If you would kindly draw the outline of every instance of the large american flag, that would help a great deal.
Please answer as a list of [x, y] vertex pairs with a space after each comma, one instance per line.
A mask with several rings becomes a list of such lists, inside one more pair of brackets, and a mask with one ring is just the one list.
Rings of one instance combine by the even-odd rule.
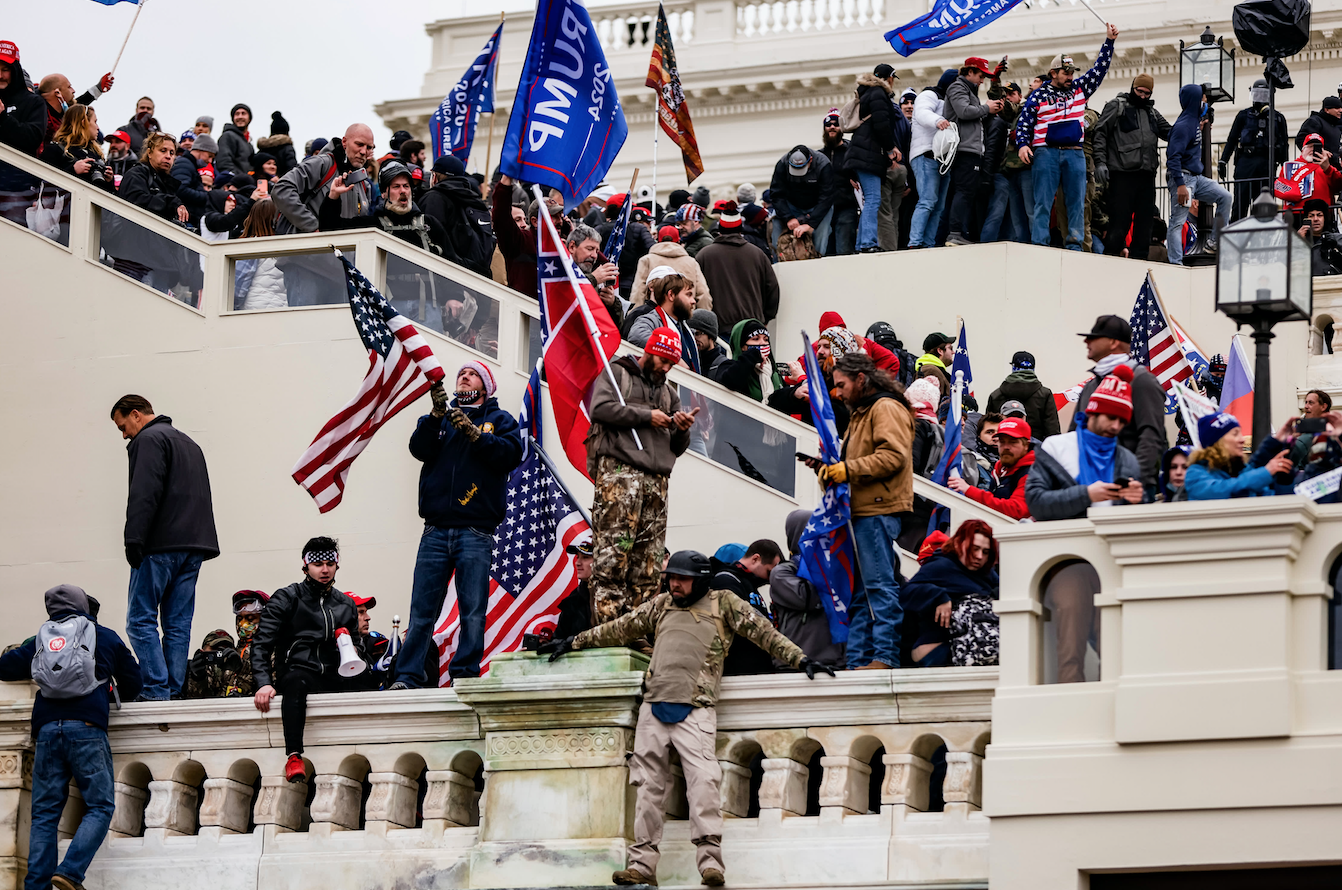
[[337, 250], [345, 272], [349, 301], [356, 328], [369, 354], [369, 369], [353, 399], [328, 421], [294, 467], [292, 474], [294, 480], [312, 496], [322, 514], [340, 504], [349, 468], [381, 426], [445, 376], [440, 364], [416, 327], [394, 310], [384, 296]]
[[1149, 272], [1136, 300], [1130, 320], [1132, 332], [1131, 355], [1139, 364], [1144, 365], [1156, 376], [1164, 390], [1169, 393], [1174, 382], [1182, 382], [1192, 377], [1193, 370], [1165, 313]]
[[[573, 570], [573, 558], [566, 553], [566, 546], [591, 535], [590, 526], [577, 504], [550, 467], [538, 443], [541, 428], [539, 372], [533, 370], [519, 419], [527, 449], [523, 461], [510, 477], [505, 518], [496, 531], [481, 671], [485, 674], [494, 655], [519, 649], [524, 634], [556, 627], [560, 603], [579, 584]], [[433, 634], [439, 657], [439, 685], [449, 683], [448, 668], [457, 646], [460, 626], [454, 580]]]

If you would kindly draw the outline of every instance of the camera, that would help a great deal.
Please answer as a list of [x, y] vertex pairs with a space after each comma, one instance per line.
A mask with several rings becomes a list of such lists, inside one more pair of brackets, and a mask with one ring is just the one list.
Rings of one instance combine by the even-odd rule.
[[93, 183], [102, 183], [106, 181], [106, 174], [107, 166], [105, 161], [94, 158], [89, 158], [90, 168], [88, 173], [89, 181]]
[[193, 673], [202, 674], [211, 667], [219, 667], [227, 671], [238, 671], [242, 669], [242, 663], [241, 656], [235, 648], [226, 646], [215, 650], [202, 650], [192, 660], [190, 668]]

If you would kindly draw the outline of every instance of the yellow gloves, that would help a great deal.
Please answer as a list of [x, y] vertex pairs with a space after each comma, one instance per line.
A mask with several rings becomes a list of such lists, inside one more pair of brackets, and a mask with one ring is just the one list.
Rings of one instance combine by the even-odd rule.
[[843, 462], [827, 465], [821, 468], [818, 475], [823, 484], [828, 485], [843, 483], [848, 481], [846, 466]]

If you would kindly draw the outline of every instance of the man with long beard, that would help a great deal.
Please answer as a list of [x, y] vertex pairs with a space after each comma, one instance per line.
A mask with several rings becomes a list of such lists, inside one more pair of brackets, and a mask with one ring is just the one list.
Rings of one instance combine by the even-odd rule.
[[691, 427], [699, 410], [681, 411], [677, 388], [667, 383], [667, 374], [681, 359], [680, 336], [668, 326], [652, 330], [639, 361], [625, 355], [610, 362], [611, 373], [598, 375], [590, 394], [591, 431], [587, 439], [588, 471], [596, 489], [592, 513], [595, 559], [591, 583], [593, 594], [593, 623], [602, 623], [623, 615], [656, 594], [666, 532], [668, 483], [676, 458], [689, 448]]
[[378, 227], [398, 238], [439, 256], [446, 254], [447, 237], [446, 231], [437, 219], [426, 215], [412, 199], [412, 184], [411, 171], [401, 162], [389, 162], [383, 166], [379, 178], [383, 197], [372, 213]]

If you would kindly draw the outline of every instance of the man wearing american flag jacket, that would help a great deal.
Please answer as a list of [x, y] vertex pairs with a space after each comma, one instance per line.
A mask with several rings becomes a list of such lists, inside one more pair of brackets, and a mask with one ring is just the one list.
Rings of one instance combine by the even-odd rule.
[[418, 688], [425, 685], [425, 659], [454, 572], [461, 627], [460, 640], [448, 670], [452, 678], [480, 676], [495, 531], [506, 515], [508, 477], [523, 459], [523, 446], [516, 419], [498, 406], [494, 373], [480, 361], [470, 360], [457, 372], [455, 397], [450, 406], [441, 383], [432, 387], [433, 410], [421, 418], [410, 440], [410, 453], [423, 463], [419, 487], [419, 512], [425, 523], [415, 566], [408, 628], [390, 689]]

